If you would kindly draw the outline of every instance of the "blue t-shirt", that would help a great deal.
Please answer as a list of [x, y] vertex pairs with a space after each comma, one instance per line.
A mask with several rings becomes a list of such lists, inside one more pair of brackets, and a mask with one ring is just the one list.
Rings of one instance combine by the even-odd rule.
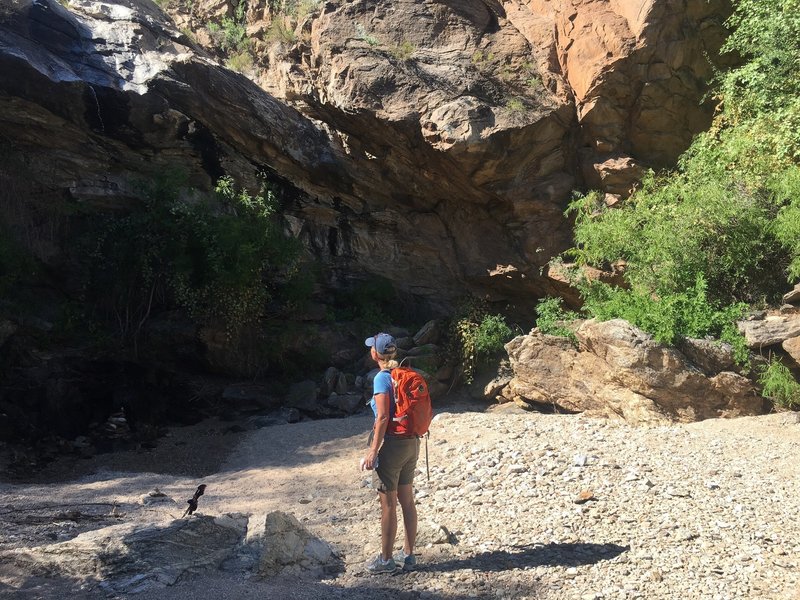
[[373, 386], [373, 396], [369, 403], [375, 417], [377, 417], [377, 408], [375, 398], [375, 394], [387, 393], [389, 394], [390, 402], [390, 420], [394, 417], [395, 405], [392, 380], [390, 370], [384, 370], [375, 375]]

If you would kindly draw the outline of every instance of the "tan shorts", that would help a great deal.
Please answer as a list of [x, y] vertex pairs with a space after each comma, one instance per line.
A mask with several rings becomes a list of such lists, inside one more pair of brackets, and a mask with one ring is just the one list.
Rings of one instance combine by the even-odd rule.
[[373, 473], [373, 486], [379, 492], [396, 491], [399, 485], [407, 485], [413, 482], [421, 441], [417, 438], [395, 438], [385, 435], [383, 444], [378, 455], [378, 467]]

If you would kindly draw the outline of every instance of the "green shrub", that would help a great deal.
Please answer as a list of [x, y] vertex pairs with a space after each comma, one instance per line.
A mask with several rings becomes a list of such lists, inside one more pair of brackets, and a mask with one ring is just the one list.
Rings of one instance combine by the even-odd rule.
[[582, 292], [585, 300], [584, 309], [589, 315], [602, 321], [617, 318], [624, 319], [652, 335], [657, 342], [673, 345], [683, 337], [699, 338], [711, 335], [730, 343], [733, 347], [735, 359], [741, 364], [746, 364], [749, 356], [744, 338], [737, 330], [735, 322], [742, 317], [748, 307], [743, 303], [719, 306], [709, 301], [706, 291], [706, 285], [702, 275], [698, 275], [694, 285], [685, 291], [656, 297], [646, 289], [639, 288], [623, 289], [600, 282], [583, 283]]
[[322, 0], [299, 0], [294, 10], [296, 18], [301, 21], [308, 16], [316, 12], [320, 7], [322, 3]]
[[566, 325], [580, 317], [577, 312], [564, 310], [563, 305], [563, 299], [556, 297], [547, 297], [539, 301], [536, 307], [536, 313], [537, 315], [536, 324], [540, 331], [545, 334], [570, 338], [573, 342], [577, 342], [574, 332]]
[[356, 37], [360, 40], [366, 42], [369, 46], [374, 47], [379, 45], [379, 40], [373, 35], [367, 33], [364, 27], [361, 23], [356, 23], [355, 27], [356, 29]]
[[496, 355], [504, 349], [504, 344], [510, 340], [513, 336], [512, 331], [502, 316], [498, 315], [486, 315], [480, 322], [477, 328], [475, 340], [475, 350], [479, 360], [483, 359], [487, 359]]
[[569, 253], [578, 263], [604, 268], [623, 260], [626, 290], [599, 283], [585, 283], [581, 289], [587, 313], [600, 319], [624, 317], [663, 342], [672, 343], [683, 336], [715, 335], [733, 344], [738, 362], [747, 363], [747, 347], [732, 322], [744, 312], [743, 304], [760, 305], [779, 302], [786, 275], [792, 280], [800, 276], [800, 67], [800, 0], [734, 0], [735, 11], [728, 24], [734, 30], [722, 49], [741, 57], [740, 65], [716, 76], [716, 92], [720, 110], [710, 130], [698, 136], [681, 158], [676, 172], [647, 175], [640, 189], [619, 208], [608, 209], [595, 192], [576, 199], [567, 211], [575, 217], [575, 248]]
[[265, 35], [267, 41], [283, 43], [290, 45], [295, 43], [297, 40], [297, 36], [294, 30], [286, 24], [282, 18], [278, 17], [272, 21], [269, 29]]
[[762, 394], [773, 401], [776, 405], [788, 408], [793, 408], [800, 407], [800, 384], [796, 381], [791, 372], [781, 361], [776, 358], [771, 358], [767, 364], [761, 368], [758, 379], [759, 384], [762, 386]]
[[513, 332], [502, 316], [489, 314], [486, 303], [472, 298], [462, 304], [450, 323], [446, 345], [448, 354], [457, 358], [460, 362], [465, 383], [471, 384], [479, 366], [486, 363], [504, 349], [503, 345], [513, 337]]
[[245, 73], [249, 71], [253, 68], [253, 58], [249, 51], [245, 51], [233, 54], [227, 58], [226, 65], [229, 69], [241, 73]]
[[525, 110], [525, 106], [523, 102], [520, 98], [512, 98], [507, 100], [506, 105], [507, 109], [513, 112], [521, 112]]
[[407, 40], [403, 40], [397, 45], [389, 49], [389, 54], [399, 61], [406, 62], [410, 60], [417, 48], [412, 43]]
[[[734, 30], [723, 47], [724, 51], [739, 54], [746, 59], [740, 66], [720, 75], [720, 94], [724, 98], [726, 118], [735, 126], [754, 118], [773, 117], [775, 123], [779, 125], [787, 113], [797, 117], [797, 109], [800, 98], [800, 71], [797, 66], [800, 55], [800, 0], [773, 0], [766, 2], [759, 0], [734, 0], [735, 10], [727, 25]], [[791, 132], [788, 127], [783, 131], [774, 131], [774, 135], [779, 138], [785, 133], [794, 139], [795, 147], [788, 154], [798, 158], [800, 131], [796, 128]]]
[[788, 268], [788, 274], [791, 280], [800, 278], [800, 166], [794, 166], [775, 174], [775, 178], [770, 181], [769, 187], [780, 201], [781, 207], [773, 224], [773, 230], [776, 237], [790, 257]]
[[598, 194], [590, 194], [573, 202], [568, 210], [576, 215], [575, 240], [578, 245], [573, 254], [580, 262], [603, 268], [620, 259], [626, 261], [625, 276], [632, 286], [642, 288], [658, 295], [670, 295], [691, 288], [700, 274], [706, 282], [708, 297], [718, 303], [753, 302], [778, 299], [782, 290], [782, 271], [788, 263], [785, 251], [773, 232], [772, 223], [777, 208], [762, 196], [749, 194], [731, 184], [708, 178], [691, 178], [677, 174], [670, 177], [649, 175], [643, 183], [643, 188], [618, 209], [605, 207]]
[[538, 89], [543, 87], [543, 83], [541, 77], [536, 75], [526, 78], [525, 82], [528, 87], [532, 89]]
[[223, 17], [221, 25], [223, 35], [220, 42], [221, 49], [226, 52], [239, 52], [249, 49], [250, 41], [246, 36], [246, 29], [243, 21], [238, 21], [228, 17]]
[[299, 243], [284, 236], [275, 218], [276, 202], [273, 192], [267, 188], [255, 196], [236, 190], [232, 180], [226, 177], [218, 182], [215, 199], [195, 198], [191, 201], [179, 198], [180, 185], [175, 179], [157, 182], [153, 185], [144, 207], [125, 216], [110, 219], [86, 241], [91, 247], [92, 259], [86, 281], [86, 299], [104, 308], [117, 323], [124, 342], [135, 338], [153, 311], [159, 308], [180, 308], [198, 323], [221, 323], [231, 332], [266, 315], [270, 304], [287, 284], [298, 275]]
[[223, 17], [220, 23], [212, 22], [207, 23], [206, 27], [212, 40], [223, 52], [231, 54], [241, 54], [250, 50], [251, 42], [247, 36], [245, 18], [246, 2], [242, 1], [236, 7], [233, 17]]

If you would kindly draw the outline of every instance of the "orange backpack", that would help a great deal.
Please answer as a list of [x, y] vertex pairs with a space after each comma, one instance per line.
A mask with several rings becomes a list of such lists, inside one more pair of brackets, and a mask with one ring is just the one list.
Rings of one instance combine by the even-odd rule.
[[391, 376], [393, 384], [396, 407], [393, 422], [395, 433], [403, 435], [413, 435], [421, 437], [427, 433], [432, 419], [432, 407], [427, 382], [419, 373], [408, 367], [398, 367], [391, 370]]

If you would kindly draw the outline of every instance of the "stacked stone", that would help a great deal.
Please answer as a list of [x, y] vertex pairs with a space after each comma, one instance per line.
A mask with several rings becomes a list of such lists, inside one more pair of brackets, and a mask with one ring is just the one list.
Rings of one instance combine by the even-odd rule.
[[[325, 371], [321, 382], [306, 380], [293, 385], [284, 402], [285, 406], [299, 410], [301, 415], [316, 417], [351, 415], [362, 411], [372, 395], [372, 382], [378, 370], [364, 347], [364, 353], [350, 373], [331, 366]], [[398, 350], [396, 358], [401, 364], [418, 370], [428, 382], [432, 398], [439, 398], [447, 392], [454, 370], [444, 359], [441, 350], [442, 331], [440, 322], [432, 319], [412, 335], [406, 330], [392, 327], [387, 330], [396, 338]]]

